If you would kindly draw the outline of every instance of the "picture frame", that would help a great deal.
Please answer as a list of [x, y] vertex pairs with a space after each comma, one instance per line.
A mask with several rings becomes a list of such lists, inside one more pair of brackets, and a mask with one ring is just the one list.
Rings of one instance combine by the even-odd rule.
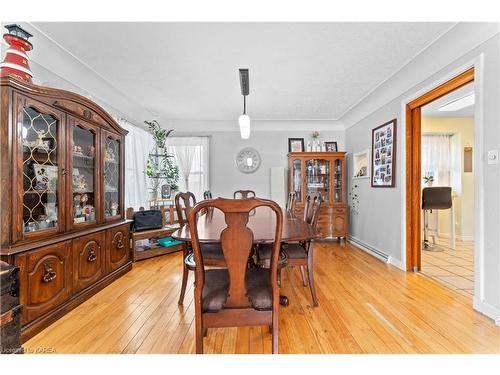
[[330, 142], [324, 142], [325, 146], [325, 151], [328, 152], [338, 152], [338, 148], [337, 143], [336, 141], [332, 141]]
[[394, 119], [372, 129], [372, 142], [371, 165], [371, 187], [395, 187], [396, 164], [397, 126], [397, 119]]
[[291, 152], [304, 152], [305, 147], [304, 144], [304, 138], [288, 138], [288, 151]]

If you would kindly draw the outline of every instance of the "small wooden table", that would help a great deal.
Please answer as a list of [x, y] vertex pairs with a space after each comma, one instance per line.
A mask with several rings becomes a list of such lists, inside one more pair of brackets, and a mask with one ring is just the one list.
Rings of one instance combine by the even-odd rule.
[[[270, 243], [274, 243], [275, 227], [276, 220], [274, 212], [269, 207], [259, 207], [250, 214], [247, 226], [252, 230], [254, 237], [254, 244]], [[282, 242], [288, 242], [305, 241], [321, 237], [320, 233], [310, 224], [284, 210], [283, 211], [283, 219]], [[224, 215], [221, 210], [213, 209], [198, 218], [198, 234], [200, 243], [209, 243], [220, 242], [220, 234], [226, 227]], [[191, 238], [188, 225], [185, 225], [170, 235], [173, 238], [182, 241], [190, 242]], [[280, 298], [280, 304], [285, 306], [288, 305], [288, 298], [282, 295]]]

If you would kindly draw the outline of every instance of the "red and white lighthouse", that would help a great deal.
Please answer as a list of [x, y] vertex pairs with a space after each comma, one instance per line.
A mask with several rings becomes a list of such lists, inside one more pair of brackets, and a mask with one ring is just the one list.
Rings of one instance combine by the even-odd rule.
[[10, 45], [6, 51], [4, 60], [0, 64], [0, 76], [13, 76], [32, 83], [33, 74], [29, 66], [27, 52], [33, 49], [32, 44], [27, 40], [33, 36], [18, 25], [15, 24], [5, 25], [9, 32], [3, 35], [4, 40]]

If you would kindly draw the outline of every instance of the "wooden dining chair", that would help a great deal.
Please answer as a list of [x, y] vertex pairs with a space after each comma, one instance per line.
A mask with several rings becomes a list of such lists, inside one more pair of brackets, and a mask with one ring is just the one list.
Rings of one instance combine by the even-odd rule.
[[205, 201], [207, 199], [213, 199], [212, 194], [210, 190], [206, 190], [205, 192], [204, 190], [204, 197]]
[[250, 190], [238, 190], [234, 192], [233, 197], [235, 199], [245, 199], [247, 198], [256, 197], [256, 193], [254, 191]]
[[[218, 198], [213, 200], [202, 201], [193, 208], [189, 215], [189, 226], [196, 265], [195, 274], [195, 315], [196, 353], [203, 353], [203, 336], [208, 328], [268, 325], [272, 333], [272, 353], [278, 353], [278, 325], [279, 291], [277, 280], [278, 259], [282, 234], [283, 216], [281, 209], [274, 201], [255, 198], [238, 200]], [[227, 226], [220, 234], [221, 245], [227, 265], [227, 269], [205, 269], [205, 255], [200, 245], [197, 226], [198, 212], [207, 208], [218, 209], [223, 212]], [[274, 245], [272, 251], [270, 268], [266, 269], [247, 266], [249, 258], [252, 253], [254, 235], [251, 229], [247, 226], [250, 212], [261, 206], [268, 207], [273, 211], [276, 218], [274, 232]]]
[[293, 213], [295, 208], [296, 197], [296, 193], [294, 190], [293, 192], [289, 192], [288, 197], [286, 204], [286, 209], [288, 213]]
[[[304, 286], [309, 285], [314, 307], [318, 306], [318, 302], [315, 290], [313, 266], [313, 246], [310, 240], [308, 241], [282, 243], [281, 250], [285, 255], [287, 262], [285, 267], [291, 266], [299, 266], [302, 280]], [[321, 206], [323, 200], [321, 195], [312, 196], [307, 194], [304, 203], [304, 213], [303, 217], [304, 221], [312, 225], [316, 230]], [[265, 267], [269, 262], [272, 245], [266, 244], [258, 245], [257, 254], [257, 264], [261, 265]], [[279, 274], [280, 286], [282, 286], [281, 276]]]
[[[182, 226], [187, 224], [187, 217], [196, 204], [196, 199], [193, 193], [188, 191], [189, 192], [180, 192], [176, 195], [174, 200], [178, 218], [179, 225]], [[183, 272], [180, 297], [177, 304], [182, 305], [183, 303], [189, 275], [189, 271], [194, 271], [196, 267], [192, 247], [190, 243], [183, 243]], [[219, 244], [216, 243], [212, 244], [202, 244], [202, 250], [205, 254], [206, 264], [216, 267], [225, 267], [225, 262], [223, 253]]]

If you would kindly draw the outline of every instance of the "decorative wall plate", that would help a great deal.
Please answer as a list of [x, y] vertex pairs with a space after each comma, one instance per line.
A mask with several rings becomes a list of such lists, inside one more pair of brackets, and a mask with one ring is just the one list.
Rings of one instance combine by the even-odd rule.
[[259, 155], [258, 151], [250, 147], [248, 147], [241, 150], [237, 155], [235, 160], [238, 170], [243, 173], [253, 173], [259, 168], [261, 161], [260, 155]]

